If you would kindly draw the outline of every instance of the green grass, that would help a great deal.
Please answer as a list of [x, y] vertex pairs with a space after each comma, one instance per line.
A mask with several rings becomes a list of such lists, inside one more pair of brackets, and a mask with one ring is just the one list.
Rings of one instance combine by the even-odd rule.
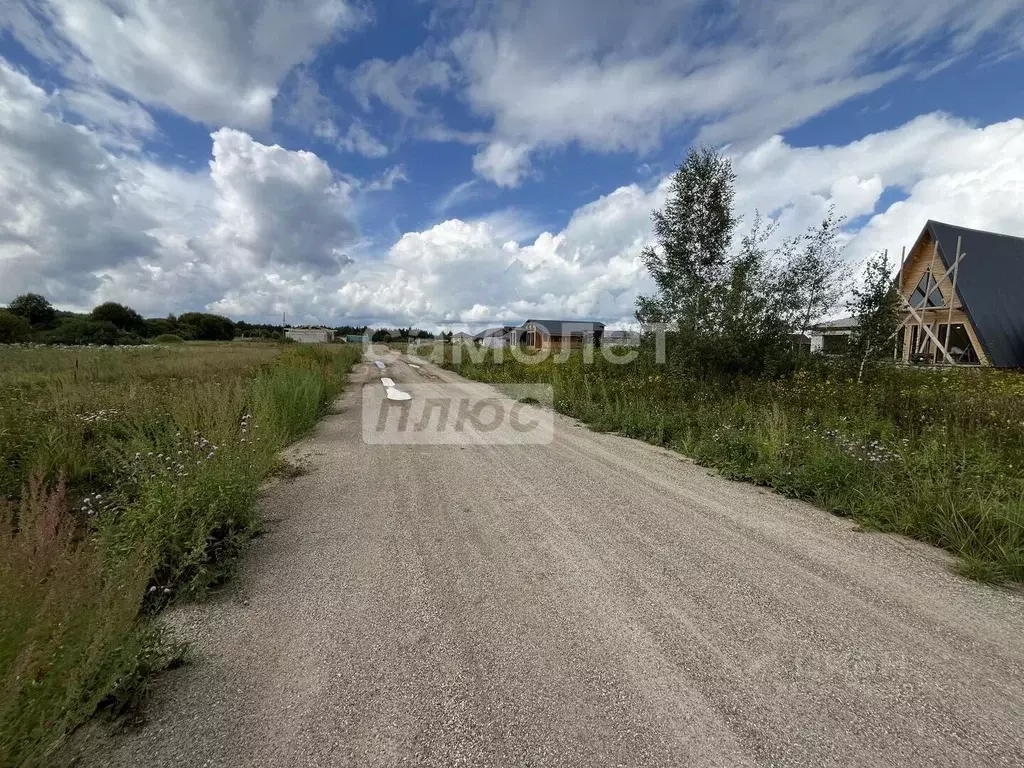
[[559, 365], [552, 360], [530, 366], [509, 357], [498, 363], [493, 353], [452, 364], [450, 350], [445, 350], [445, 365], [467, 377], [488, 382], [532, 382], [553, 384], [556, 410], [579, 418], [595, 430], [610, 431], [677, 450], [734, 478], [776, 488], [789, 496], [808, 500], [836, 514], [853, 517], [867, 528], [904, 534], [947, 549], [961, 557], [960, 572], [989, 582], [1024, 582], [1024, 375], [990, 370], [928, 371], [879, 366], [861, 384], [841, 366], [820, 365], [779, 381], [748, 379], [708, 382], [681, 375], [653, 362], [646, 350], [632, 363], [614, 366], [598, 356], [594, 364], [584, 364], [578, 353]]
[[67, 733], [97, 710], [123, 711], [139, 701], [152, 674], [181, 658], [182, 649], [151, 617], [177, 596], [199, 593], [229, 575], [234, 557], [259, 526], [254, 502], [261, 482], [280, 465], [278, 450], [310, 429], [342, 386], [348, 369], [360, 356], [359, 348], [213, 344], [128, 349], [0, 348], [0, 697], [0, 765], [49, 765]]

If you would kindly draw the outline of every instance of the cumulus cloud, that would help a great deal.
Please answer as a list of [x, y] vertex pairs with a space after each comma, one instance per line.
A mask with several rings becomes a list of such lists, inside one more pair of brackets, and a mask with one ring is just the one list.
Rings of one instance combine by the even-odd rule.
[[123, 194], [124, 178], [95, 133], [62, 121], [52, 97], [0, 58], [0, 209], [0, 284], [8, 291], [34, 290], [57, 295], [71, 303], [99, 287], [101, 271], [153, 253], [157, 244], [147, 233], [154, 221], [136, 200]]
[[290, 151], [276, 145], [267, 147], [242, 132], [225, 128], [213, 133], [213, 157], [210, 177], [217, 193], [216, 204], [219, 220], [210, 237], [210, 249], [219, 257], [239, 258], [247, 267], [299, 269], [304, 273], [335, 274], [348, 260], [342, 249], [355, 238], [356, 228], [351, 216], [350, 185], [335, 178], [329, 166], [313, 153], [306, 151]]
[[[24, 290], [39, 290], [63, 306], [86, 308], [107, 299], [124, 301], [151, 315], [204, 307], [238, 316], [272, 318], [284, 311], [294, 320], [425, 325], [511, 321], [534, 315], [630, 322], [635, 296], [652, 288], [637, 254], [651, 239], [650, 211], [664, 203], [667, 178], [651, 186], [625, 185], [577, 209], [561, 230], [540, 232], [529, 216], [507, 208], [473, 221], [451, 219], [403, 236], [381, 253], [359, 238], [354, 201], [372, 185], [355, 186], [314, 154], [265, 145], [238, 130], [222, 129], [213, 134], [209, 170], [193, 173], [161, 165], [134, 152], [115, 153], [89, 128], [66, 123], [57, 99], [5, 63], [0, 69], [0, 268], [1, 302]], [[928, 217], [1024, 236], [1024, 119], [979, 126], [935, 113], [839, 147], [793, 147], [778, 136], [734, 153], [739, 208], [748, 221], [755, 208], [777, 217], [782, 233], [795, 233], [819, 221], [831, 203], [860, 225], [846, 234], [849, 259], [857, 263], [875, 249], [909, 245]], [[384, 186], [401, 178], [397, 169], [379, 181]], [[885, 205], [895, 188], [905, 200]]]
[[143, 103], [169, 108], [199, 122], [259, 128], [268, 125], [280, 82], [290, 70], [331, 39], [365, 21], [365, 14], [344, 0], [237, 0], [228, 4], [198, 0], [30, 0], [26, 6], [14, 0], [4, 0], [9, 7], [0, 21], [37, 57], [61, 67], [67, 76], [79, 81], [104, 83], [127, 93]]
[[341, 179], [315, 154], [262, 145], [240, 131], [221, 129], [212, 136], [212, 158], [208, 173], [191, 173], [160, 165], [133, 154], [114, 154], [94, 130], [63, 120], [59, 96], [48, 93], [0, 59], [0, 275], [5, 295], [38, 290], [63, 306], [88, 307], [104, 299], [132, 300], [144, 311], [160, 313], [218, 301], [233, 288], [256, 281], [300, 282], [335, 275], [351, 260], [344, 250], [358, 239], [349, 184]]

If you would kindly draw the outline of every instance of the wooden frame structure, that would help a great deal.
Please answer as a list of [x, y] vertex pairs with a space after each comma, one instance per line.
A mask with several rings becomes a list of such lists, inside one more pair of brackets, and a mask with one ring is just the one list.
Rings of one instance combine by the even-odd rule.
[[[899, 335], [903, 334], [902, 361], [908, 363], [926, 357], [939, 364], [956, 365], [985, 365], [988, 361], [957, 289], [960, 265], [967, 256], [962, 247], [962, 239], [958, 237], [956, 253], [952, 263], [940, 274], [936, 275], [936, 265], [945, 266], [939, 259], [939, 243], [925, 232], [913, 247], [908, 257], [904, 248], [897, 280], [897, 292], [904, 317], [894, 337], [894, 357], [899, 360]], [[954, 328], [962, 328], [971, 349], [957, 349], [952, 342]], [[932, 297], [937, 293], [942, 303], [932, 304]]]

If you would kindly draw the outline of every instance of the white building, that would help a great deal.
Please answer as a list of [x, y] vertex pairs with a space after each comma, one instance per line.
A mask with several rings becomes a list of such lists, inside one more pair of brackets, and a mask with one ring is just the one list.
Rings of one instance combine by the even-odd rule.
[[857, 327], [857, 321], [852, 317], [847, 317], [815, 324], [808, 329], [810, 337], [810, 349], [812, 353], [831, 354], [838, 354], [845, 350], [851, 336]]
[[334, 331], [326, 328], [287, 328], [285, 331], [286, 338], [301, 343], [327, 343], [333, 340], [334, 336]]

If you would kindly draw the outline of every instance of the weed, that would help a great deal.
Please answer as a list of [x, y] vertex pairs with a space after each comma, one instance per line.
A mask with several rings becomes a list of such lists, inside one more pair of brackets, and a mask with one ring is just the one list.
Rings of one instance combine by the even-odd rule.
[[0, 348], [0, 627], [0, 765], [43, 765], [68, 732], [97, 710], [121, 713], [139, 703], [153, 674], [180, 659], [183, 649], [151, 616], [175, 597], [199, 592], [229, 576], [232, 562], [259, 526], [254, 503], [260, 482], [279, 465], [278, 450], [310, 429], [342, 386], [348, 369], [361, 355], [357, 348], [214, 344], [115, 349]]

